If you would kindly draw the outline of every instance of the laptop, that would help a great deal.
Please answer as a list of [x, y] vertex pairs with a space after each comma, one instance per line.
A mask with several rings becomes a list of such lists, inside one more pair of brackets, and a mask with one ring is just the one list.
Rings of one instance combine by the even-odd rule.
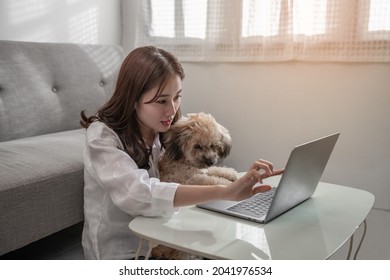
[[338, 138], [341, 133], [338, 132], [294, 147], [290, 155], [278, 185], [269, 191], [257, 194], [250, 198], [239, 202], [235, 201], [219, 200], [197, 205], [197, 207], [261, 223], [266, 223], [298, 205], [311, 197], [315, 191]]

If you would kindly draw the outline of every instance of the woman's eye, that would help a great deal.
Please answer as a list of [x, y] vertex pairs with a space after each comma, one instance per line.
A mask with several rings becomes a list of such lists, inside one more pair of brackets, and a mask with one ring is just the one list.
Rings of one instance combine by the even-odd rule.
[[166, 102], [166, 100], [157, 100], [156, 103], [161, 104], [165, 104]]

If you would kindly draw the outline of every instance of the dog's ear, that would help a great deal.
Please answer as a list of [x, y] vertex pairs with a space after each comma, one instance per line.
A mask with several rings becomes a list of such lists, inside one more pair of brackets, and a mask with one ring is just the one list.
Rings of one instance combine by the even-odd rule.
[[177, 132], [173, 126], [172, 128], [165, 133], [164, 133], [162, 138], [164, 149], [165, 147], [165, 153], [164, 155], [168, 157], [171, 160], [178, 160], [183, 157], [183, 152], [181, 148], [181, 146], [179, 142], [179, 138], [176, 136]]
[[232, 142], [231, 137], [228, 130], [224, 127], [221, 125], [219, 125], [220, 134], [221, 148], [219, 152], [220, 159], [221, 158], [226, 158], [229, 154], [232, 147]]
[[184, 145], [188, 142], [192, 133], [192, 129], [190, 125], [191, 121], [187, 118], [183, 117], [170, 128], [167, 132], [163, 134], [163, 144], [165, 148], [165, 153], [168, 158], [172, 160], [178, 160], [184, 157], [183, 149]]

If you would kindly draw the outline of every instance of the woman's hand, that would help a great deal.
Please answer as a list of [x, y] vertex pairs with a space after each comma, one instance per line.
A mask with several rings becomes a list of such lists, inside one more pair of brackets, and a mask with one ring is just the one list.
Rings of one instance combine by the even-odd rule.
[[263, 179], [276, 175], [282, 174], [284, 170], [275, 170], [270, 162], [263, 160], [257, 160], [252, 165], [250, 169], [246, 174], [235, 181], [227, 185], [179, 185], [176, 191], [173, 203], [175, 207], [178, 207], [203, 203], [213, 200], [232, 200], [237, 201], [245, 199], [252, 196], [257, 193], [267, 191], [272, 188], [268, 185], [254, 186], [258, 183], [262, 184]]
[[262, 183], [262, 180], [266, 178], [282, 174], [284, 171], [284, 169], [279, 169], [275, 170], [272, 163], [268, 161], [261, 159], [259, 159], [253, 163], [249, 171], [253, 170], [257, 170], [260, 174], [259, 184], [260, 183]]
[[273, 164], [265, 160], [260, 159], [254, 162], [251, 167], [249, 171], [243, 176], [234, 182], [228, 185], [227, 186], [226, 195], [228, 196], [224, 199], [239, 201], [250, 197], [260, 192], [265, 192], [271, 189], [271, 186], [267, 185], [254, 186], [258, 183], [262, 184], [264, 179], [272, 176], [279, 175], [283, 173], [284, 169], [274, 169]]

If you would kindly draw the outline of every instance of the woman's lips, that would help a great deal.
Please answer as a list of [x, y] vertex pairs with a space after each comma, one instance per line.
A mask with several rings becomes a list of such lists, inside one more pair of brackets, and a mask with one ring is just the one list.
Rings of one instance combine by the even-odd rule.
[[160, 122], [165, 126], [168, 127], [171, 125], [172, 121], [171, 120], [168, 120]]

